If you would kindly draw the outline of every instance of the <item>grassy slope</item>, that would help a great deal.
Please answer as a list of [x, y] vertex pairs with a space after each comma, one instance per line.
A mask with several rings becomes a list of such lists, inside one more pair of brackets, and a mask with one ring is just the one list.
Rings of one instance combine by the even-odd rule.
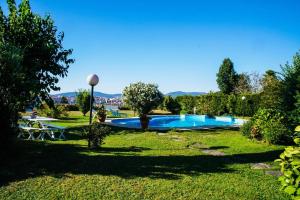
[[[0, 199], [273, 199], [289, 199], [286, 195], [278, 191], [279, 185], [276, 177], [264, 174], [263, 170], [254, 170], [250, 168], [250, 163], [259, 162], [266, 162], [272, 164], [284, 147], [280, 146], [272, 146], [251, 141], [241, 136], [238, 131], [226, 130], [179, 132], [169, 132], [164, 135], [159, 135], [155, 132], [141, 132], [125, 130], [117, 130], [106, 139], [102, 149], [96, 150], [87, 150], [86, 142], [75, 128], [66, 136], [70, 139], [66, 141], [52, 141], [40, 142], [20, 141], [15, 154], [0, 165]], [[192, 143], [197, 143], [203, 146], [225, 152], [227, 156], [212, 156], [203, 154], [199, 148], [188, 148]]]

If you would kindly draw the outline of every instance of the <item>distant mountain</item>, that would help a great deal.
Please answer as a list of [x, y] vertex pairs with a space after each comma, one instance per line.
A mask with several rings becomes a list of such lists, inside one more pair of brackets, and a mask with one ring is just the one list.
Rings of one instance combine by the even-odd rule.
[[[109, 98], [116, 98], [121, 97], [121, 94], [108, 94], [100, 92], [94, 92], [94, 96], [98, 97]], [[67, 93], [63, 93], [52, 95], [50, 96], [61, 96], [70, 97], [74, 97], [76, 96], [76, 92], [65, 92]]]
[[186, 95], [196, 96], [206, 94], [205, 92], [186, 92], [180, 91], [176, 91], [174, 92], [170, 92], [164, 95], [166, 95], [174, 97]]
[[[164, 95], [166, 95], [174, 97], [186, 95], [190, 95], [195, 96], [206, 94], [205, 92], [190, 92], [177, 91], [173, 92], [170, 92]], [[115, 94], [110, 94], [99, 92], [95, 91], [97, 92], [94, 92], [94, 96], [98, 97], [109, 98], [119, 98], [123, 95], [119, 93]], [[76, 92], [64, 92], [66, 93], [55, 94], [50, 96], [58, 97], [57, 96], [74, 97], [76, 96]]]

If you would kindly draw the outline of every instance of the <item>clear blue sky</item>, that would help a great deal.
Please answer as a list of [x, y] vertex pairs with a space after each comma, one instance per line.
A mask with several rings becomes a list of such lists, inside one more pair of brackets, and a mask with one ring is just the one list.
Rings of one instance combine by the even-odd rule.
[[[95, 87], [97, 91], [112, 93], [118, 93], [131, 82], [140, 81], [157, 83], [162, 92], [166, 92], [178, 90], [189, 91], [203, 91], [218, 90], [216, 82], [216, 74], [222, 61], [226, 57], [232, 58], [237, 72], [249, 72], [256, 71], [262, 73], [267, 69], [280, 70], [280, 65], [290, 61], [292, 57], [300, 48], [300, 0], [253, 0], [249, 1], [231, 0], [184, 1], [142, 0], [86, 0], [31, 0], [31, 4], [34, 11], [42, 15], [49, 12], [55, 21], [58, 29], [65, 32], [64, 47], [73, 49], [76, 62], [69, 70], [68, 77], [60, 82], [61, 92], [73, 91], [79, 88], [88, 88], [85, 78], [89, 73], [97, 73], [100, 77], [100, 84]], [[5, 0], [1, 0], [0, 6], [6, 7]]]

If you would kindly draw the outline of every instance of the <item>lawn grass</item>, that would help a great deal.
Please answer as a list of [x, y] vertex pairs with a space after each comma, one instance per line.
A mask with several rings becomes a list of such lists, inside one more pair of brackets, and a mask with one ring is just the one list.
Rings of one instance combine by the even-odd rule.
[[[243, 137], [238, 130], [215, 130], [178, 132], [172, 131], [162, 133], [154, 132], [145, 132], [130, 130], [114, 129], [113, 133], [105, 139], [105, 143], [101, 149], [95, 150], [87, 150], [87, 143], [82, 133], [82, 129], [75, 126], [76, 119], [60, 122], [71, 128], [66, 135], [69, 140], [63, 141], [18, 141], [15, 149], [9, 157], [4, 157], [0, 166], [0, 199], [268, 199], [272, 200], [279, 199], [290, 199], [286, 195], [278, 190], [280, 185], [276, 177], [264, 174], [264, 170], [255, 170], [250, 167], [251, 163], [263, 162], [274, 165], [273, 161], [283, 151], [284, 147], [255, 142]], [[201, 152], [205, 148], [224, 152], [225, 156], [213, 156]], [[192, 148], [193, 144], [198, 144], [198, 147]]]

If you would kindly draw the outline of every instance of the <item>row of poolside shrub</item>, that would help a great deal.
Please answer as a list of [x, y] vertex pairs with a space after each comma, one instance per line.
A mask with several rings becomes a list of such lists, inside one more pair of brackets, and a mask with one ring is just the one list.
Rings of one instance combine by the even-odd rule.
[[190, 114], [194, 113], [194, 107], [197, 114], [220, 115], [225, 115], [227, 114], [241, 116], [253, 116], [260, 107], [260, 94], [242, 94], [244, 95], [236, 94], [231, 94], [229, 95], [217, 92], [215, 93], [209, 93], [205, 95], [197, 96], [178, 96], [176, 99], [181, 106], [182, 113], [186, 113]]

